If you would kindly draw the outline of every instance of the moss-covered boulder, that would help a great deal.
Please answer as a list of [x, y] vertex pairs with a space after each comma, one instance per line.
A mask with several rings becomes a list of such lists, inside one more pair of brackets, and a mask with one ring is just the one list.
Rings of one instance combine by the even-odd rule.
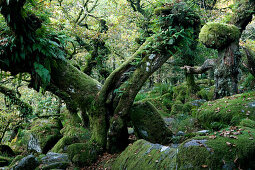
[[154, 143], [158, 143], [165, 144], [170, 142], [172, 136], [172, 132], [168, 129], [164, 121], [160, 115], [158, 111], [150, 102], [146, 101], [144, 102], [138, 102], [133, 105], [130, 111], [130, 115], [132, 123], [134, 127], [135, 133], [138, 138], [147, 140]]
[[92, 142], [89, 142], [85, 143], [76, 143], [68, 146], [67, 152], [68, 156], [68, 157], [72, 162], [73, 163], [77, 166], [82, 167], [90, 165], [97, 160], [97, 159], [100, 153], [101, 155], [102, 148], [101, 148], [96, 145], [97, 144]]
[[70, 167], [70, 163], [71, 163], [69, 159], [68, 160], [68, 155], [66, 154], [62, 154], [58, 153], [48, 152], [47, 155], [46, 155], [41, 158], [41, 162], [42, 164], [40, 165], [41, 169], [45, 170], [56, 169], [66, 169], [69, 165]]
[[65, 136], [61, 138], [55, 145], [51, 150], [52, 152], [61, 153], [67, 152], [67, 147], [72, 144], [74, 143], [78, 143], [79, 141], [79, 139], [77, 137], [73, 136]]
[[164, 146], [159, 144], [155, 144], [148, 142], [144, 140], [138, 140], [133, 144], [127, 147], [118, 157], [113, 164], [112, 169], [119, 170], [128, 169], [126, 170], [138, 169], [145, 170], [166, 169], [175, 169], [176, 167], [176, 161], [177, 149], [168, 146]]
[[14, 165], [13, 170], [26, 170], [30, 169], [28, 170], [32, 169], [30, 170], [37, 168], [39, 166], [39, 162], [37, 158], [33, 155], [29, 155], [23, 158], [19, 161], [18, 162], [18, 163]]
[[63, 129], [61, 129], [60, 133], [64, 136], [72, 137], [77, 138], [81, 142], [85, 142], [90, 139], [90, 137], [91, 135], [89, 130], [79, 125], [80, 126], [75, 126], [66, 124]]
[[59, 120], [55, 119], [37, 119], [32, 123], [30, 132], [37, 137], [40, 143], [40, 145], [42, 149], [42, 153], [47, 153], [58, 141], [63, 136], [60, 134], [61, 126]]
[[248, 93], [240, 94], [222, 98], [214, 101], [210, 101], [203, 104], [198, 110], [196, 114], [196, 116], [200, 123], [204, 128], [217, 130], [220, 129], [225, 126], [225, 127], [229, 125], [238, 125], [242, 119], [249, 117], [251, 120], [255, 120], [255, 107], [253, 107], [253, 103], [255, 103], [255, 92], [250, 92]]
[[234, 126], [220, 131], [209, 136], [197, 137], [188, 140], [183, 143], [179, 146], [179, 150], [177, 158], [178, 169], [239, 169], [255, 169], [255, 162], [254, 158], [255, 154], [255, 130], [247, 127], [238, 127]]
[[236, 26], [227, 24], [210, 22], [212, 23], [208, 23], [203, 26], [199, 35], [199, 38], [200, 40], [206, 47], [211, 48], [218, 49], [222, 49], [233, 42], [238, 40], [240, 37], [240, 32], [238, 28]]

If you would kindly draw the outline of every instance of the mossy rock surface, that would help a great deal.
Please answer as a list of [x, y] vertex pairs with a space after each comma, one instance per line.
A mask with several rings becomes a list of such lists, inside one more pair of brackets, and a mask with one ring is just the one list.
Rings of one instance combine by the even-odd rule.
[[51, 150], [52, 152], [61, 153], [67, 152], [67, 147], [72, 144], [75, 143], [79, 142], [79, 139], [75, 136], [65, 136], [61, 138], [55, 145]]
[[242, 169], [255, 169], [255, 162], [254, 158], [255, 154], [255, 129], [244, 127], [229, 127], [209, 136], [195, 137], [184, 142], [179, 146], [179, 150], [177, 158], [178, 169], [238, 169], [238, 167]]
[[99, 155], [100, 153], [101, 155], [102, 148], [98, 147], [95, 143], [91, 142], [86, 142], [88, 143], [76, 143], [68, 146], [67, 152], [68, 154], [69, 159], [77, 166], [82, 167], [91, 165], [92, 163], [96, 161]]
[[89, 130], [81, 126], [78, 127], [76, 126], [66, 124], [64, 128], [62, 129], [61, 129], [60, 133], [64, 136], [72, 137], [74, 138], [78, 138], [80, 142], [84, 142], [88, 140], [89, 140], [91, 135]]
[[220, 129], [225, 126], [232, 125], [238, 125], [242, 119], [247, 118], [252, 119], [250, 120], [255, 120], [255, 92], [248, 92], [250, 93], [245, 93], [222, 98], [214, 101], [210, 101], [203, 104], [198, 110], [196, 114], [196, 116], [200, 123], [204, 128], [214, 129], [216, 130]]
[[144, 102], [138, 102], [133, 105], [130, 111], [131, 120], [134, 127], [134, 129], [135, 133], [138, 138], [147, 140], [154, 143], [158, 143], [165, 144], [170, 142], [172, 136], [172, 132], [168, 129], [164, 121], [160, 115], [158, 111], [150, 102], [146, 101]]
[[154, 144], [144, 140], [138, 140], [133, 144], [127, 147], [118, 157], [113, 164], [112, 169], [119, 170], [124, 170], [122, 169], [131, 170], [146, 170], [165, 169], [175, 169], [176, 167], [176, 158], [177, 150], [176, 148], [172, 148], [168, 146], [164, 146], [159, 144]]
[[62, 136], [60, 133], [61, 126], [60, 125], [58, 120], [56, 119], [36, 119], [32, 124], [30, 132], [37, 137], [40, 142], [40, 145], [42, 149], [42, 153], [47, 153], [58, 141]]
[[210, 22], [212, 23], [208, 23], [203, 26], [199, 35], [199, 38], [202, 43], [208, 48], [221, 49], [225, 48], [225, 47], [235, 41], [238, 41], [240, 37], [240, 32], [238, 28], [236, 26], [227, 24]]

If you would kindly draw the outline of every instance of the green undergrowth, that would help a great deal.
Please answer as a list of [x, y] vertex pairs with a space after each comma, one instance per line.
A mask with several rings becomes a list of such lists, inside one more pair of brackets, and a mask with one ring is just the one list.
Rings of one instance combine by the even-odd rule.
[[219, 99], [214, 101], [210, 101], [202, 105], [197, 112], [194, 112], [201, 125], [205, 128], [213, 129], [218, 130], [222, 128], [226, 127], [230, 125], [238, 125], [242, 119], [246, 118], [250, 118], [251, 120], [255, 120], [255, 110], [253, 105], [255, 101], [255, 92], [247, 92], [249, 93], [245, 93]]
[[192, 109], [197, 109], [197, 107], [193, 107], [190, 102], [201, 99], [210, 100], [212, 100], [214, 91], [214, 86], [209, 86], [214, 82], [207, 79], [202, 79], [204, 80], [197, 80], [196, 83], [199, 87], [201, 90], [199, 91], [195, 94], [191, 94], [188, 90], [188, 88], [185, 82], [179, 85], [174, 87], [170, 85], [166, 84], [156, 84], [156, 86], [151, 91], [138, 93], [135, 99], [136, 103], [138, 101], [148, 101], [152, 103], [159, 111], [161, 115], [161, 116], [166, 117], [173, 116], [171, 115], [181, 114], [185, 113], [190, 114]]

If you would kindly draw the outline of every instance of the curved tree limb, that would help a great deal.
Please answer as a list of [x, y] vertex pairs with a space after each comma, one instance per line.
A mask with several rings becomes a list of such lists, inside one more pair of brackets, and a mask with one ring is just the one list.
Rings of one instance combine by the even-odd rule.
[[189, 74], [201, 74], [206, 72], [214, 67], [216, 63], [216, 59], [207, 59], [203, 64], [203, 65], [198, 67], [186, 66], [180, 68], [183, 69]]

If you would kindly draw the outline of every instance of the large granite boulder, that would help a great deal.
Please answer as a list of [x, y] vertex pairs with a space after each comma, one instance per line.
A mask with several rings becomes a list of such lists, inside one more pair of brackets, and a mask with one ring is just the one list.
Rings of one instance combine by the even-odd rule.
[[134, 104], [130, 111], [131, 119], [134, 129], [136, 136], [140, 139], [144, 139], [153, 143], [157, 143], [164, 144], [168, 143], [171, 141], [172, 133], [167, 127], [167, 126], [157, 110], [150, 102], [146, 101], [142, 102], [138, 102]]

